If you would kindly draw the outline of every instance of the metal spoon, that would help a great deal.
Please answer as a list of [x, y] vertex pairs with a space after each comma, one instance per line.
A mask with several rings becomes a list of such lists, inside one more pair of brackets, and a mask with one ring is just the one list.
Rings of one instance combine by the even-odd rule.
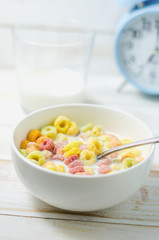
[[159, 137], [156, 137], [152, 138], [141, 140], [134, 142], [126, 144], [113, 148], [112, 148], [108, 150], [106, 150], [101, 153], [97, 155], [97, 159], [99, 159], [105, 156], [118, 151], [133, 147], [145, 145], [155, 143], [159, 143]]

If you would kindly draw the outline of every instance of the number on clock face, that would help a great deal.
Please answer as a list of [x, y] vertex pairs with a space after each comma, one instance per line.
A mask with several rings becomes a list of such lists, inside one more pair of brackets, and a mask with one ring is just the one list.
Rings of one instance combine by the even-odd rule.
[[157, 85], [159, 90], [159, 14], [148, 14], [145, 16], [141, 16], [137, 18], [133, 21], [129, 23], [122, 33], [120, 40], [120, 45], [119, 52], [122, 66], [124, 69], [127, 75], [137, 83], [147, 88], [156, 89]]

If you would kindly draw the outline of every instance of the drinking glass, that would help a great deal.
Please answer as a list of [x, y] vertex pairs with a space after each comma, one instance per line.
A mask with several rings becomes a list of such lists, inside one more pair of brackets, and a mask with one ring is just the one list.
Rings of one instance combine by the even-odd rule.
[[71, 28], [40, 29], [28, 27], [20, 26], [14, 28], [13, 32], [15, 52], [15, 59], [20, 101], [22, 107], [25, 113], [29, 113], [35, 110], [52, 105], [72, 103], [80, 103], [85, 101], [85, 86], [93, 49], [94, 37], [94, 33], [90, 31], [86, 31], [81, 29]]

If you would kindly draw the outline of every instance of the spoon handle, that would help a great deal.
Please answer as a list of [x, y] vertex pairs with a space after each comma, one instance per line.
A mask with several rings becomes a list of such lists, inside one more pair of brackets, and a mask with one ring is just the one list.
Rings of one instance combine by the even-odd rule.
[[138, 146], [145, 145], [153, 143], [159, 143], [159, 137], [155, 137], [153, 138], [152, 138], [141, 140], [134, 142], [126, 144], [113, 148], [112, 148], [108, 150], [106, 150], [101, 153], [97, 155], [97, 159], [99, 159], [105, 156], [115, 152], [129, 148]]

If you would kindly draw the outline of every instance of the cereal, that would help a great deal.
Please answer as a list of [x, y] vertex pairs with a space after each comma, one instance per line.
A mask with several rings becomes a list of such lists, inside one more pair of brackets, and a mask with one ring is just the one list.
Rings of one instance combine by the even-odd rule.
[[39, 150], [42, 148], [39, 146], [40, 145], [35, 142], [28, 142], [27, 145], [26, 150], [27, 154], [28, 154], [33, 151], [38, 150]]
[[95, 125], [91, 122], [81, 128], [81, 132], [87, 132], [88, 130], [92, 130], [94, 126]]
[[37, 138], [36, 143], [41, 144], [44, 140], [45, 138], [46, 140], [47, 136], [39, 136], [41, 137]]
[[27, 153], [25, 149], [19, 149], [19, 152], [25, 157], [27, 157]]
[[68, 135], [74, 136], [78, 134], [79, 132], [79, 128], [76, 122], [72, 121], [70, 122], [70, 126], [67, 132]]
[[49, 161], [45, 163], [44, 162], [43, 167], [50, 170], [57, 171], [57, 167], [55, 165], [52, 161]]
[[125, 158], [122, 163], [123, 170], [124, 169], [126, 169], [131, 167], [137, 164], [137, 160], [133, 158]]
[[46, 136], [49, 138], [53, 139], [54, 140], [55, 140], [57, 133], [57, 132], [56, 128], [50, 125], [47, 125], [41, 128], [41, 135]]
[[20, 144], [20, 149], [26, 149], [27, 148], [27, 144], [30, 142], [27, 140], [22, 140]]
[[54, 146], [55, 146], [53, 141], [51, 140], [53, 139], [47, 138], [45, 139], [44, 140], [41, 145], [41, 149], [43, 150], [47, 150], [52, 152], [54, 148]]
[[70, 142], [64, 146], [64, 152], [66, 152], [72, 149], [73, 148], [77, 147], [78, 148], [81, 144], [82, 146], [82, 142], [79, 140], [74, 140]]
[[68, 165], [72, 162], [79, 158], [78, 155], [73, 155], [69, 157], [64, 160], [64, 164], [67, 165]]
[[125, 139], [121, 139], [121, 143], [122, 145], [127, 144], [132, 142], [132, 140], [130, 139], [123, 138]]
[[86, 166], [85, 165], [84, 170], [88, 173], [94, 175], [95, 173], [95, 172], [92, 167]]
[[99, 165], [98, 172], [100, 174], [105, 174], [110, 172], [113, 170], [107, 165], [101, 165], [100, 167]]
[[100, 136], [106, 133], [104, 131], [100, 126], [94, 126], [92, 130], [92, 133], [96, 136]]
[[84, 172], [84, 170], [83, 166], [75, 166], [77, 167], [70, 168], [68, 172], [72, 174], [74, 174], [78, 172]]
[[59, 116], [59, 118], [58, 116], [54, 122], [54, 127], [56, 127], [58, 133], [62, 133], [66, 134], [71, 124], [69, 119], [67, 117], [63, 116]]
[[112, 148], [112, 144], [108, 141], [107, 140], [104, 144], [105, 148], [108, 149]]
[[30, 153], [29, 154], [27, 157], [29, 160], [34, 162], [35, 163], [36, 161], [36, 164], [41, 165], [43, 165], [45, 163], [45, 159], [44, 155], [41, 151], [35, 150], [37, 151], [34, 151]]
[[122, 167], [118, 164], [112, 164], [112, 168], [116, 170], [120, 170], [121, 168]]
[[31, 129], [27, 135], [27, 140], [30, 142], [34, 142], [38, 139], [36, 138], [39, 138], [41, 134], [39, 130], [33, 129], [32, 130]]
[[97, 139], [90, 139], [92, 140], [88, 140], [87, 144], [88, 150], [93, 151], [97, 156], [100, 152], [101, 154], [102, 149], [102, 145], [100, 143]]
[[65, 160], [65, 157], [62, 155], [57, 155], [53, 157], [52, 160], [56, 160], [63, 161]]
[[41, 129], [31, 129], [27, 135], [26, 139], [22, 140], [20, 144], [19, 152], [31, 162], [51, 171], [63, 174], [71, 174], [84, 176], [97, 175], [108, 175], [130, 168], [144, 160], [142, 152], [139, 148], [132, 148], [110, 154], [97, 161], [97, 155], [106, 150], [115, 147], [132, 142], [131, 138], [117, 136], [116, 134], [107, 132], [100, 126], [95, 125], [91, 122], [86, 124], [80, 128], [77, 123], [73, 119], [69, 119], [65, 116], [59, 116], [55, 119], [53, 119], [52, 123], [48, 125], [44, 125]]
[[53, 155], [53, 153], [47, 150], [43, 150], [42, 153], [43, 153], [46, 160], [51, 159], [52, 159]]
[[78, 155], [79, 156], [81, 152], [81, 151], [78, 147], [74, 147], [72, 148], [68, 151], [64, 153], [64, 155], [67, 159], [69, 156], [75, 155]]
[[62, 133], [58, 133], [55, 139], [56, 142], [68, 141], [66, 140], [68, 139], [66, 135]]
[[113, 162], [108, 158], [106, 158], [104, 159], [98, 163], [98, 166], [105, 165], [109, 165]]
[[94, 152], [89, 150], [83, 150], [85, 151], [81, 152], [80, 158], [83, 163], [85, 164], [83, 165], [93, 165], [96, 161], [96, 156]]
[[64, 166], [62, 165], [58, 165], [57, 168], [57, 170], [55, 171], [65, 173], [66, 171]]
[[83, 166], [83, 165], [81, 161], [82, 160], [75, 160], [69, 164], [69, 168], [72, 168], [78, 166]]

